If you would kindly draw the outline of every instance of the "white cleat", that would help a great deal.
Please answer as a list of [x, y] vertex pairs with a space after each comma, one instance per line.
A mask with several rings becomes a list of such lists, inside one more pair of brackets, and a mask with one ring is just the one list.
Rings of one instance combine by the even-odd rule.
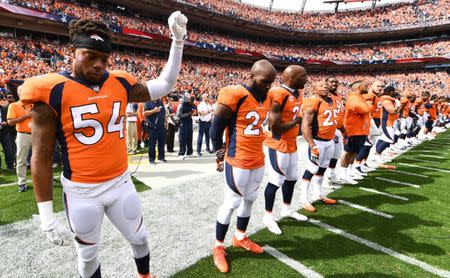
[[359, 180], [363, 180], [364, 178], [363, 176], [358, 174], [359, 173], [353, 172], [350, 174], [350, 178], [357, 181]]
[[277, 223], [273, 218], [272, 215], [270, 215], [266, 213], [263, 218], [263, 223], [268, 229], [271, 232], [278, 235], [282, 234], [282, 232]]
[[331, 175], [333, 176], [330, 175], [328, 180], [330, 184], [331, 183], [334, 184], [338, 184], [340, 180], [338, 178], [336, 175]]
[[366, 173], [374, 171], [376, 171], [376, 168], [369, 167], [368, 165], [362, 164], [361, 166], [361, 170]]
[[345, 178], [342, 178], [340, 183], [343, 184], [349, 184], [354, 185], [358, 184], [358, 181], [351, 179], [353, 178], [347, 177], [343, 177]]
[[308, 219], [308, 217], [304, 215], [300, 214], [299, 213], [295, 211], [290, 208], [284, 206], [281, 211], [281, 213], [280, 213], [282, 217], [289, 217], [294, 219], [298, 221], [307, 221]]
[[[359, 175], [364, 177], [368, 175], [366, 172], [362, 171], [362, 169], [362, 168], [360, 168], [361, 170], [360, 170], [356, 168], [355, 169], [354, 171]], [[363, 166], [359, 166], [361, 167]]]

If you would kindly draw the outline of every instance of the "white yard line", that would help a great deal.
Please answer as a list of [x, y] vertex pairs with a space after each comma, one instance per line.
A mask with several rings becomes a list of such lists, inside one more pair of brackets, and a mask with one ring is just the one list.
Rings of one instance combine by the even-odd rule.
[[359, 189], [364, 191], [374, 193], [385, 196], [400, 200], [407, 201], [410, 199], [403, 197], [393, 194], [391, 194], [384, 192], [369, 188], [361, 187], [359, 187]]
[[432, 155], [426, 154], [419, 154], [419, 156], [433, 158], [446, 159], [445, 157]]
[[264, 247], [265, 252], [266, 252], [281, 262], [289, 266], [304, 276], [310, 278], [322, 278], [323, 276], [309, 268], [297, 261], [289, 257], [270, 246], [266, 245]]
[[338, 200], [338, 203], [346, 205], [356, 209], [358, 209], [372, 214], [384, 217], [390, 219], [391, 219], [395, 216], [392, 215], [377, 211], [360, 205], [345, 201], [346, 200]]
[[420, 188], [420, 186], [415, 184], [403, 182], [398, 181], [384, 178], [380, 177], [376, 177], [375, 179], [385, 181], [392, 183], [398, 184], [405, 185], [417, 188]]
[[[0, 184], [0, 187], [4, 187], [9, 186], [18, 185], [18, 183], [16, 182], [11, 182], [13, 183]], [[60, 175], [56, 175], [55, 174], [54, 179], [56, 179], [60, 178]], [[27, 181], [27, 185], [30, 185], [31, 184], [31, 180], [29, 181]]]
[[429, 176], [420, 174], [412, 173], [404, 171], [398, 170], [389, 170], [389, 172], [393, 172], [405, 174], [413, 176], [421, 177], [425, 178], [429, 178]]
[[445, 270], [440, 269], [421, 261], [411, 257], [404, 255], [393, 250], [380, 245], [376, 243], [346, 232], [342, 230], [314, 219], [310, 218], [309, 222], [315, 225], [325, 229], [331, 232], [342, 236], [366, 246], [377, 251], [381, 252], [396, 258], [402, 261], [411, 265], [416, 266], [428, 272], [436, 275], [442, 277], [450, 277], [450, 272]]
[[421, 166], [405, 163], [398, 163], [401, 165], [412, 167], [424, 169], [428, 170], [437, 171], [448, 173], [450, 173], [450, 170], [435, 168], [431, 167], [427, 167]]
[[407, 157], [403, 157], [403, 159], [413, 161], [428, 163], [437, 164], [441, 164], [440, 162], [432, 161], [427, 161], [420, 159], [411, 158]]
[[444, 154], [448, 154], [448, 152], [444, 152], [437, 150], [420, 150], [420, 152], [429, 153]]

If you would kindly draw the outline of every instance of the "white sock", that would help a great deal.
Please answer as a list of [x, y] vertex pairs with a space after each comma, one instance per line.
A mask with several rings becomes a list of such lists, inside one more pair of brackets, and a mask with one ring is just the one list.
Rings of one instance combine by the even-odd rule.
[[329, 170], [329, 174], [330, 172], [329, 176], [331, 177], [335, 177], [336, 175], [336, 168], [328, 168]]
[[301, 179], [303, 180], [300, 183], [300, 201], [302, 204], [307, 202], [308, 189], [309, 187], [310, 181], [305, 180]]
[[216, 240], [214, 246], [214, 247], [223, 246], [223, 242], [220, 242]]
[[346, 178], [348, 175], [347, 176], [348, 167], [345, 167], [341, 166], [341, 173], [340, 175], [342, 179]]
[[236, 230], [235, 235], [235, 237], [239, 240], [243, 240], [245, 236], [245, 232], [242, 232], [238, 230]]

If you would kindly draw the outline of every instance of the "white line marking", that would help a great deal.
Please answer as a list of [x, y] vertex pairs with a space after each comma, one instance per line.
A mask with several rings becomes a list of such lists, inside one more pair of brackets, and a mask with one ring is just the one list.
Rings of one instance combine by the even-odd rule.
[[405, 163], [398, 163], [401, 165], [412, 167], [424, 169], [430, 170], [443, 172], [448, 173], [450, 173], [450, 170], [436, 168], [430, 167], [419, 166], [411, 164]]
[[419, 177], [428, 178], [429, 178], [429, 176], [420, 174], [412, 173], [404, 171], [398, 170], [389, 170], [389, 172], [395, 172], [405, 174]]
[[430, 155], [426, 154], [419, 154], [419, 156], [427, 157], [434, 158], [445, 159], [445, 157], [439, 156]]
[[269, 254], [281, 262], [289, 266], [304, 276], [310, 278], [323, 278], [323, 276], [309, 268], [297, 261], [291, 258], [280, 252], [271, 246], [265, 245], [264, 250]]
[[315, 225], [325, 229], [329, 231], [342, 236], [366, 246], [375, 250], [386, 254], [394, 257], [402, 261], [407, 263], [418, 267], [428, 272], [432, 273], [441, 277], [450, 277], [450, 272], [445, 270], [440, 269], [423, 262], [411, 257], [404, 255], [393, 250], [382, 246], [378, 244], [349, 233], [337, 228], [321, 222], [315, 219], [309, 218], [309, 222]]
[[432, 161], [427, 161], [420, 159], [411, 158], [407, 157], [405, 157], [402, 159], [413, 161], [422, 162], [436, 164], [441, 164], [440, 162]]
[[389, 197], [396, 199], [402, 200], [405, 201], [409, 201], [409, 199], [407, 198], [392, 194], [391, 194], [384, 192], [379, 191], [374, 189], [362, 187], [359, 187], [359, 189], [365, 191], [378, 194]]
[[420, 188], [420, 186], [415, 184], [403, 182], [398, 181], [384, 178], [380, 177], [376, 177], [375, 179], [385, 181], [392, 183], [398, 184], [405, 185], [417, 188]]
[[438, 150], [420, 150], [420, 152], [429, 153], [444, 154], [448, 154], [448, 152], [442, 152]]
[[344, 204], [353, 208], [355, 208], [370, 213], [380, 216], [390, 219], [391, 219], [395, 216], [374, 210], [371, 209], [360, 205], [345, 201], [346, 200], [338, 200], [338, 203]]

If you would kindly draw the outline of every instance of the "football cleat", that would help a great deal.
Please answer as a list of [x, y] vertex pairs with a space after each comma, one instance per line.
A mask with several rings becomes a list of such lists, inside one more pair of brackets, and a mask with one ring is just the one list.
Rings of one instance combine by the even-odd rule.
[[156, 278], [156, 276], [149, 273], [145, 275], [138, 273], [138, 278]]
[[263, 223], [268, 229], [271, 232], [278, 235], [282, 234], [282, 232], [278, 225], [278, 223], [273, 219], [272, 215], [266, 214], [265, 214], [263, 218]]
[[327, 197], [323, 197], [322, 199], [321, 197], [321, 201], [326, 204], [328, 205], [335, 204], [338, 202], [334, 199], [332, 199]]
[[358, 184], [358, 182], [350, 177], [343, 177], [341, 181], [342, 184], [349, 184], [354, 185]]
[[289, 217], [294, 219], [298, 221], [307, 221], [308, 219], [308, 217], [299, 213], [295, 211], [290, 207], [283, 206], [283, 207], [280, 214], [281, 214], [282, 217]]
[[303, 205], [303, 209], [304, 209], [309, 212], [315, 212], [317, 211], [314, 206], [312, 206], [309, 202], [305, 202]]
[[223, 273], [227, 273], [229, 269], [228, 266], [228, 264], [226, 260], [226, 256], [227, 254], [223, 245], [220, 245], [213, 248], [213, 255], [214, 263], [216, 267], [219, 271]]
[[328, 180], [330, 183], [334, 183], [335, 184], [339, 183], [339, 180], [337, 176], [335, 175], [330, 175]]
[[364, 177], [368, 175], [367, 173], [362, 170], [361, 166], [355, 168], [355, 172], [359, 175], [360, 175]]
[[361, 170], [366, 173], [374, 171], [376, 171], [376, 168], [373, 168], [365, 164], [362, 164], [361, 166]]
[[259, 254], [264, 252], [263, 248], [261, 247], [257, 244], [253, 242], [246, 236], [241, 240], [238, 240], [234, 234], [232, 238], [233, 246], [235, 247], [242, 248], [252, 253]]

